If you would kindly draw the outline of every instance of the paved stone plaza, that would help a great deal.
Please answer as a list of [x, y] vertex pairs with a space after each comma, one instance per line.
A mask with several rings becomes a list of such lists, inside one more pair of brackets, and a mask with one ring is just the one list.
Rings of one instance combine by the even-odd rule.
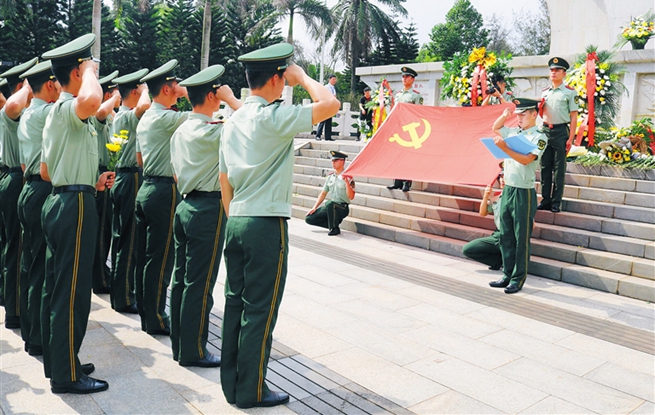
[[[109, 391], [88, 395], [52, 395], [40, 359], [25, 354], [19, 331], [0, 328], [0, 405], [3, 413], [62, 414], [261, 413], [367, 413], [468, 414], [491, 413], [569, 414], [592, 413], [615, 414], [655, 414], [655, 305], [645, 302], [537, 277], [529, 278], [523, 291], [513, 297], [488, 287], [487, 282], [498, 278], [498, 273], [476, 263], [349, 232], [330, 238], [323, 229], [311, 228], [298, 219], [291, 219], [289, 267], [285, 296], [280, 309], [268, 379], [273, 389], [283, 389], [293, 396], [287, 406], [243, 411], [225, 402], [219, 382], [220, 369], [183, 368], [172, 360], [168, 337], [152, 337], [141, 331], [138, 316], [121, 315], [111, 310], [108, 295], [93, 296], [92, 312], [80, 357], [83, 363], [94, 362], [97, 377], [109, 381]], [[222, 314], [224, 270], [221, 266], [212, 318], [210, 342], [213, 350], [220, 345], [220, 319]]]

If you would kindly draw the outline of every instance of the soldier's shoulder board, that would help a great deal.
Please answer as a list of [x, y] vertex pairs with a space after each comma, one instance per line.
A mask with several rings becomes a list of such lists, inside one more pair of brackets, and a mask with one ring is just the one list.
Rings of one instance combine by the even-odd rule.
[[565, 87], [570, 90], [574, 90], [576, 89], [570, 86], [571, 85], [566, 85]]

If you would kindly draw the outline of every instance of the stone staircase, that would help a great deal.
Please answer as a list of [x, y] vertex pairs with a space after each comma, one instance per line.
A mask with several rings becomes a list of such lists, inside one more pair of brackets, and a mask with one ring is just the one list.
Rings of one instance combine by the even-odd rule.
[[[629, 297], [655, 302], [655, 180], [597, 176], [573, 172], [575, 165], [569, 165], [562, 212], [556, 214], [539, 210], [535, 216], [530, 267], [531, 274], [584, 286]], [[386, 189], [392, 180], [360, 177], [355, 177], [357, 194], [350, 207], [350, 214], [341, 225], [343, 229], [459, 257], [465, 243], [476, 238], [489, 235], [495, 228], [492, 216], [480, 217], [478, 212], [484, 188], [476, 186], [415, 182], [409, 193]], [[328, 150], [339, 150], [348, 154], [351, 161], [365, 144], [351, 141], [319, 142], [309, 140], [297, 144], [294, 170], [293, 203], [293, 217], [303, 218], [321, 192], [325, 177], [332, 169]]]

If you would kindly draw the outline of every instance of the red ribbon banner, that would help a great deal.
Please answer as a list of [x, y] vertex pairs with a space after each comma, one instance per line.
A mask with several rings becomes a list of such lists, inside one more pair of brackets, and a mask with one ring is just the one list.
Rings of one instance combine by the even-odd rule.
[[474, 70], [472, 78], [471, 89], [471, 106], [478, 106], [477, 101], [478, 95], [477, 90], [479, 84], [481, 90], [483, 99], [486, 98], [487, 92], [487, 79], [486, 70], [482, 64], [479, 64]]
[[586, 121], [588, 145], [590, 147], [594, 145], [595, 125], [595, 109], [596, 77], [596, 62], [599, 60], [596, 51], [588, 54], [586, 62], [586, 88], [588, 108], [588, 113], [587, 117], [579, 127], [576, 139], [576, 145], [579, 146], [581, 144], [585, 128], [583, 128]]

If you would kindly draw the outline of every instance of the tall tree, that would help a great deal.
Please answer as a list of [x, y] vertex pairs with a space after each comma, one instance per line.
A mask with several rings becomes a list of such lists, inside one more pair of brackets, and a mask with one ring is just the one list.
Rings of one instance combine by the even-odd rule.
[[521, 56], [548, 55], [550, 48], [550, 16], [546, 0], [539, 0], [539, 11], [534, 14], [522, 10], [516, 14], [513, 23], [513, 28], [516, 35], [513, 40], [516, 55]]
[[211, 33], [212, 23], [212, 8], [214, 1], [212, 0], [205, 0], [203, 7], [202, 30], [201, 57], [200, 66], [200, 70], [203, 70], [209, 66], [210, 46]]
[[195, 8], [195, 0], [171, 0], [158, 6], [160, 9], [158, 27], [158, 61], [163, 63], [171, 59], [177, 59], [179, 63], [178, 75], [182, 77], [187, 77], [197, 72], [200, 61], [200, 45], [192, 40], [201, 38], [202, 29], [199, 22], [194, 18]]
[[[355, 92], [357, 85], [356, 68], [360, 66], [361, 60], [367, 57], [371, 50], [372, 45], [378, 42], [387, 48], [392, 40], [397, 42], [400, 38], [399, 29], [394, 19], [378, 7], [370, 0], [339, 0], [332, 10], [333, 16], [338, 23], [335, 31], [334, 50], [340, 51], [351, 69], [351, 90]], [[394, 13], [403, 16], [407, 16], [407, 11], [401, 4], [406, 0], [378, 0]]]
[[[366, 66], [373, 66], [395, 64], [399, 64], [415, 62], [419, 53], [419, 46], [417, 38], [417, 29], [413, 22], [406, 28], [399, 28], [399, 34], [400, 36], [398, 40], [392, 40], [386, 44], [379, 42], [377, 46], [369, 56], [361, 62]], [[345, 74], [351, 75], [349, 70], [343, 73]]]
[[320, 0], [272, 0], [272, 4], [276, 11], [267, 18], [272, 19], [276, 21], [288, 17], [289, 23], [287, 38], [288, 43], [293, 44], [293, 29], [296, 15], [302, 17], [312, 37], [316, 38], [320, 37], [324, 30], [329, 31], [333, 23], [332, 15], [329, 9]]
[[467, 52], [476, 47], [485, 46], [489, 43], [488, 32], [483, 26], [483, 19], [481, 15], [473, 6], [469, 0], [457, 0], [453, 7], [446, 13], [446, 22], [442, 24], [438, 24], [433, 27], [430, 36], [431, 41], [426, 45], [427, 52], [439, 61], [450, 60], [456, 52]]
[[118, 23], [118, 28], [122, 44], [124, 45], [121, 62], [123, 70], [127, 73], [135, 71], [143, 68], [148, 68], [152, 69], [157, 66], [157, 11], [154, 7], [151, 1], [145, 3], [141, 0], [124, 0], [121, 5]]
[[509, 30], [503, 25], [496, 13], [493, 13], [486, 25], [489, 31], [489, 43], [486, 49], [499, 53], [502, 51], [513, 52], [513, 48], [511, 42]]
[[96, 41], [92, 48], [92, 53], [95, 58], [101, 59], [102, 41], [102, 0], [93, 0], [92, 19], [92, 33], [96, 35]]

